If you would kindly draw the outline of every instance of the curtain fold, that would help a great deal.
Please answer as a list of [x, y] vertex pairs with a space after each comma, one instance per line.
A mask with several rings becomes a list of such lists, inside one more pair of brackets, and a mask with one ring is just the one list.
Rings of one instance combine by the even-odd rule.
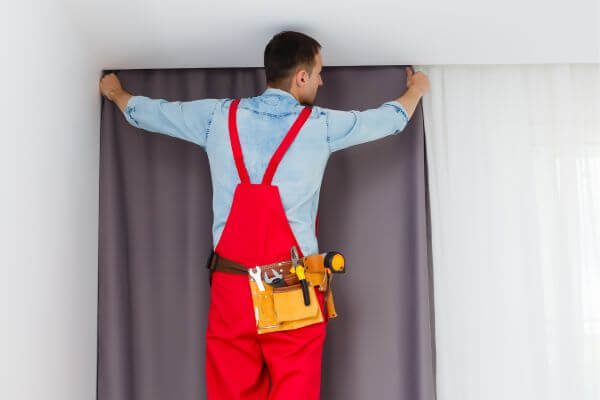
[[[114, 103], [102, 101], [100, 187], [98, 400], [204, 399], [204, 339], [210, 292], [204, 263], [211, 248], [212, 196], [208, 158], [201, 147], [169, 136], [142, 131], [128, 124]], [[320, 197], [318, 238], [320, 251], [338, 250], [346, 255], [348, 273], [334, 278], [333, 285], [339, 317], [330, 321], [324, 349], [322, 399], [395, 399], [430, 400], [435, 398], [434, 347], [431, 269], [428, 238], [423, 118], [420, 104], [404, 132], [332, 153], [323, 180]], [[170, 100], [249, 97], [260, 94], [266, 86], [263, 68], [216, 68], [206, 69], [130, 70], [118, 72], [125, 88], [132, 93]], [[404, 67], [325, 67], [322, 74], [325, 84], [320, 90], [315, 104], [344, 110], [374, 108], [401, 95], [405, 89]]]
[[429, 66], [418, 67], [430, 77], [431, 91], [424, 99], [431, 205], [438, 377], [439, 400], [570, 399], [597, 400], [600, 396], [600, 64], [573, 65]]

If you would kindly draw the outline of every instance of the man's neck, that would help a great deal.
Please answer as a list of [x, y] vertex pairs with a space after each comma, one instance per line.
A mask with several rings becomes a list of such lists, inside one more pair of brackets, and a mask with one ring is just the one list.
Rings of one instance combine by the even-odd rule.
[[274, 86], [271, 86], [267, 85], [267, 88], [272, 88], [281, 90], [285, 91], [289, 93], [300, 103], [302, 103], [301, 102], [298, 95], [292, 90], [290, 90]]

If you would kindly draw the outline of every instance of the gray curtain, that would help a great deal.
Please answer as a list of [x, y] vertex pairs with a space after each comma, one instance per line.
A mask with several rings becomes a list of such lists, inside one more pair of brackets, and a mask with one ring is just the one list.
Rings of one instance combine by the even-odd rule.
[[[206, 398], [204, 382], [204, 338], [210, 292], [204, 263], [212, 247], [212, 192], [208, 159], [203, 149], [191, 143], [165, 135], [142, 131], [128, 124], [117, 106], [103, 98], [101, 118], [98, 335], [98, 400], [194, 400]], [[334, 276], [333, 287], [339, 317], [330, 321], [324, 349], [321, 398], [329, 400], [399, 399], [435, 400], [435, 356], [433, 303], [424, 131], [421, 102], [404, 132], [332, 153], [327, 166], [320, 194], [318, 237], [320, 251], [339, 250], [346, 256], [348, 274]], [[266, 87], [263, 68], [116, 70], [127, 91], [155, 98], [184, 101], [202, 98], [233, 98], [259, 95]], [[375, 107], [404, 93], [406, 76], [402, 66], [370, 67], [324, 67], [322, 75], [324, 82], [314, 103], [327, 108], [360, 110]]]

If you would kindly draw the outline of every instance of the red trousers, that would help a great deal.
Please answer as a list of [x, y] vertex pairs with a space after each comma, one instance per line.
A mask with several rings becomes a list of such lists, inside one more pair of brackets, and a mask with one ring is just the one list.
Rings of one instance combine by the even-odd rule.
[[[206, 339], [206, 383], [208, 400], [319, 400], [320, 391], [322, 350], [325, 338], [327, 318], [324, 309], [324, 294], [314, 287], [325, 321], [293, 330], [258, 334], [248, 276], [221, 272], [213, 272]], [[233, 158], [240, 177], [240, 182], [236, 187], [230, 212], [215, 251], [219, 255], [250, 267], [291, 259], [290, 248], [295, 245], [300, 257], [304, 257], [287, 219], [277, 186], [270, 184], [279, 163], [300, 129], [311, 113], [311, 107], [304, 108], [271, 159], [260, 184], [251, 183], [244, 162], [236, 125], [236, 111], [240, 98], [231, 102], [229, 113], [229, 129]]]
[[[318, 400], [320, 395], [322, 349], [326, 334], [326, 321], [298, 329], [261, 334], [257, 333], [249, 284], [246, 276], [214, 271], [211, 289], [211, 303], [209, 311], [209, 323], [206, 336], [206, 381], [209, 400]], [[317, 297], [323, 310], [323, 293], [316, 289]], [[272, 388], [269, 393], [269, 377], [272, 381]]]

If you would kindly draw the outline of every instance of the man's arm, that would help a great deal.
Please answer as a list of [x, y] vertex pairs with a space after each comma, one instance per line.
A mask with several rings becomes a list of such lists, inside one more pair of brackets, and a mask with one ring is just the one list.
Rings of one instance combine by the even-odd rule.
[[109, 92], [107, 97], [116, 104], [123, 114], [125, 111], [125, 109], [129, 100], [133, 95], [121, 88], [122, 89], [114, 89]]
[[146, 131], [160, 133], [191, 142], [205, 148], [207, 137], [213, 114], [219, 99], [203, 99], [191, 101], [167, 101], [163, 99], [155, 99], [144, 96], [134, 95], [123, 89], [118, 78], [114, 73], [103, 77], [100, 83], [101, 93], [116, 104], [130, 124]]
[[352, 110], [348, 111], [325, 109], [327, 113], [327, 140], [330, 152], [334, 152], [351, 146], [376, 140], [392, 134], [397, 134], [403, 130], [412, 116], [420, 99], [428, 89], [429, 85], [427, 78], [422, 72], [412, 73], [411, 69], [407, 66], [407, 89], [404, 94], [396, 99], [383, 103], [380, 107], [361, 111]]
[[408, 122], [408, 115], [401, 103], [394, 101], [389, 101], [376, 108], [369, 109], [361, 111], [353, 110], [348, 111], [322, 108], [326, 113], [326, 140], [330, 153], [338, 151], [349, 147], [379, 139], [392, 134], [396, 134], [403, 130]]
[[418, 103], [423, 95], [419, 90], [413, 87], [414, 88], [408, 88], [403, 95], [396, 99], [395, 101], [400, 103], [406, 111], [408, 115], [408, 119], [412, 118], [414, 112]]

